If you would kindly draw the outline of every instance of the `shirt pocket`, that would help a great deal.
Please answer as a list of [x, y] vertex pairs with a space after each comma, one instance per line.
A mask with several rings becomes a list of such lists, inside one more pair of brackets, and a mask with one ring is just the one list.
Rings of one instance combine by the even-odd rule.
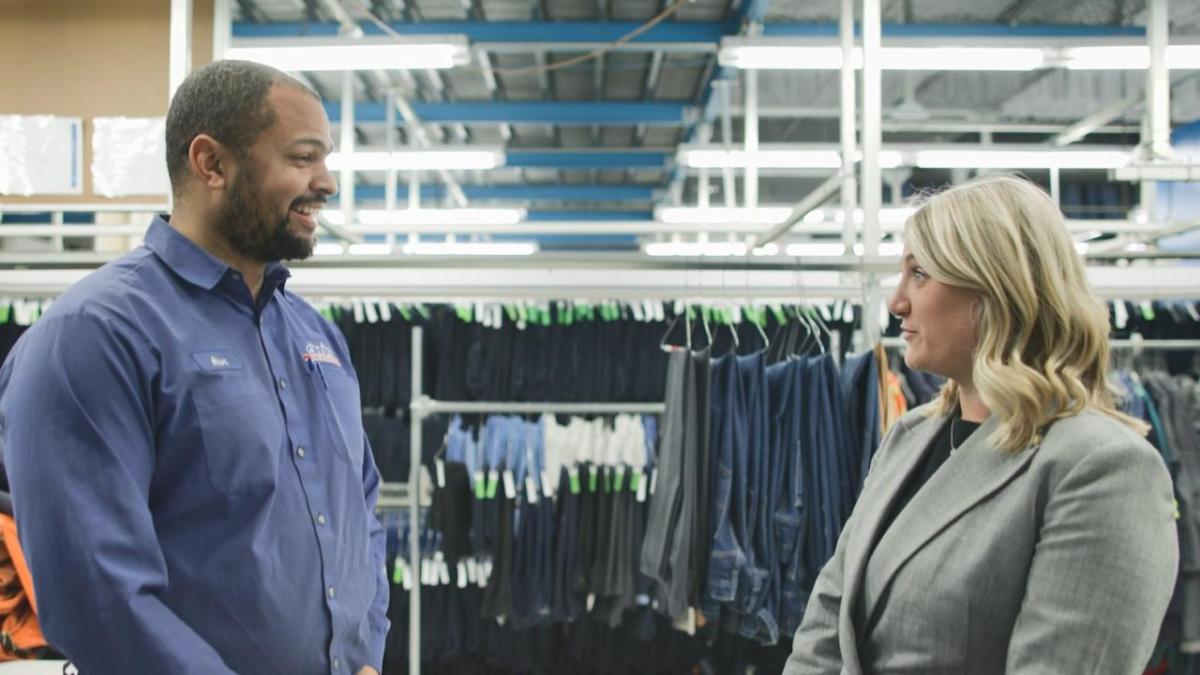
[[359, 387], [357, 383], [341, 366], [319, 362], [309, 362], [308, 367], [315, 398], [318, 406], [322, 425], [336, 450], [334, 454], [350, 464], [358, 475], [362, 472], [364, 445]]
[[276, 484], [284, 430], [276, 398], [239, 369], [220, 372], [200, 372], [193, 380], [191, 392], [209, 480], [215, 489], [223, 493], [232, 494], [273, 489]]

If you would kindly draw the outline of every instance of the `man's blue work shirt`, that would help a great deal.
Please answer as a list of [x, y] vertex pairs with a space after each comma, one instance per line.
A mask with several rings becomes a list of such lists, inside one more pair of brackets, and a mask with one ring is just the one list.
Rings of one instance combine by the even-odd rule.
[[257, 304], [238, 273], [188, 240], [161, 218], [153, 220], [142, 247], [99, 269], [69, 289], [18, 343], [0, 373], [0, 423], [19, 532], [34, 578], [40, 619], [46, 636], [87, 674], [355, 673], [365, 665], [380, 669], [388, 624], [383, 531], [373, 513], [380, 479], [362, 430], [358, 385], [342, 334], [304, 301], [283, 288], [290, 273], [281, 264], [269, 264]]

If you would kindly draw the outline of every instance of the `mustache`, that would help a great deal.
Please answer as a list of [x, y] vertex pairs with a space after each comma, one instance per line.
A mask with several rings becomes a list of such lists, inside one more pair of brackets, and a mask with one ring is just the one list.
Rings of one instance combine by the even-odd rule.
[[313, 196], [306, 196], [294, 200], [290, 207], [291, 209], [301, 208], [309, 206], [315, 206], [323, 209], [327, 203], [327, 199], [319, 195], [315, 195]]

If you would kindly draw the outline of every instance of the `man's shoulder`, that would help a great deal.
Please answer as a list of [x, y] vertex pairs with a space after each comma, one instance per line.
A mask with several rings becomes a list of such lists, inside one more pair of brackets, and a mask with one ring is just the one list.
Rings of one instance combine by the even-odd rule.
[[151, 253], [143, 247], [125, 254], [83, 277], [72, 285], [52, 303], [43, 320], [63, 319], [69, 317], [113, 318], [132, 318], [137, 296], [144, 295], [150, 286], [162, 281], [147, 278], [148, 257]]

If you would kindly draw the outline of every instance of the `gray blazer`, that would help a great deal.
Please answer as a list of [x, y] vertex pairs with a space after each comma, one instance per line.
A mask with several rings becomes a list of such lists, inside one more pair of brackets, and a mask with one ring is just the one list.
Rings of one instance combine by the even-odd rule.
[[[987, 442], [999, 421], [992, 415], [928, 481], [880, 538], [881, 519], [947, 417], [925, 417], [919, 407], [899, 420], [878, 451], [860, 497], [831, 558], [818, 577], [783, 674], [837, 673], [992, 674], [1141, 673], [1150, 656], [1177, 577], [1178, 547], [1171, 479], [1156, 449], [1118, 421], [1092, 410], [1051, 425], [1041, 444], [1016, 453], [1003, 452]], [[868, 561], [868, 550], [877, 537], [878, 544]]]

